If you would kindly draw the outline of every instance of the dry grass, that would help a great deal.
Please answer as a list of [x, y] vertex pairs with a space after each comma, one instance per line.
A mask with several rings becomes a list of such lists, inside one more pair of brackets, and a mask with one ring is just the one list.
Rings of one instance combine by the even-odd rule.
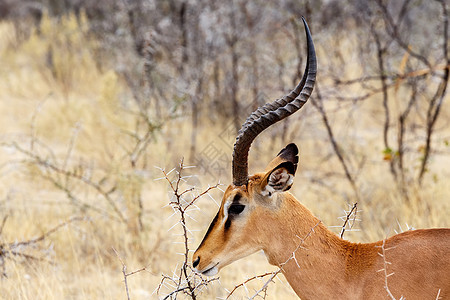
[[[32, 239], [73, 217], [83, 217], [78, 221], [68, 224], [41, 242], [19, 250], [35, 259], [16, 256], [0, 262], [0, 269], [7, 274], [0, 279], [0, 293], [3, 299], [126, 299], [120, 261], [112, 249], [116, 249], [130, 272], [147, 266], [146, 270], [128, 278], [131, 299], [157, 298], [154, 292], [161, 280], [161, 274], [170, 274], [180, 266], [182, 245], [173, 243], [180, 240], [180, 228], [169, 229], [177, 222], [168, 206], [169, 190], [165, 182], [153, 180], [163, 175], [154, 166], [170, 169], [176, 166], [180, 158], [188, 155], [190, 124], [187, 118], [174, 119], [155, 134], [138, 165], [131, 167], [128, 155], [134, 140], [126, 132], [136, 130], [136, 115], [128, 112], [137, 110], [126, 87], [112, 70], [99, 70], [95, 65], [93, 54], [97, 44], [88, 38], [82, 26], [69, 17], [57, 29], [45, 18], [42, 35], [33, 33], [27, 42], [20, 44], [15, 42], [13, 25], [0, 22], [0, 114], [0, 141], [3, 145], [0, 149], [0, 218], [7, 216], [0, 238], [0, 244]], [[419, 188], [412, 187], [413, 195], [411, 203], [405, 203], [397, 192], [388, 175], [388, 166], [382, 159], [382, 145], [378, 139], [380, 132], [374, 132], [370, 120], [377, 118], [373, 111], [378, 99], [358, 108], [358, 117], [346, 120], [347, 115], [333, 114], [333, 123], [343, 150], [358, 149], [368, 158], [368, 165], [357, 179], [363, 200], [359, 205], [361, 222], [357, 225], [362, 231], [345, 233], [347, 238], [357, 242], [380, 239], [411, 226], [416, 228], [435, 227], [449, 227], [450, 195], [447, 147], [442, 143], [436, 147], [443, 154], [434, 156], [430, 166], [431, 179]], [[337, 159], [323, 157], [329, 148], [324, 130], [316, 111], [309, 107], [292, 121], [291, 134], [301, 149], [301, 168], [292, 192], [328, 226], [341, 226], [340, 218], [351, 200], [350, 187], [343, 177], [323, 178], [317, 183], [314, 176], [325, 170], [341, 171]], [[30, 163], [30, 157], [17, 150], [13, 142], [58, 165], [66, 164], [68, 171], [83, 166], [82, 174], [99, 183], [105, 176], [107, 185], [116, 185], [115, 200], [128, 222], [115, 221], [103, 213], [72, 204], [67, 193], [44, 178], [46, 171], [45, 166]], [[219, 283], [215, 283], [204, 293], [204, 298], [223, 297], [237, 284], [254, 275], [274, 270], [259, 253], [233, 264], [222, 271]], [[192, 250], [198, 245], [218, 206], [212, 199], [205, 197], [198, 201], [199, 210], [193, 212], [189, 225], [193, 233]], [[268, 130], [252, 148], [250, 167], [254, 171], [264, 168], [265, 164], [284, 144], [275, 138], [267, 148], [265, 140], [275, 132]], [[199, 154], [213, 144], [220, 153], [230, 157], [231, 147], [220, 138], [224, 126], [218, 124], [200, 129], [198, 140]], [[69, 184], [71, 189], [84, 202], [110, 213], [112, 209], [100, 194], [82, 182], [75, 180]], [[190, 182], [200, 189], [219, 182], [229, 183], [230, 165], [222, 162], [223, 172], [219, 174], [199, 168], [191, 170], [197, 176]], [[296, 297], [281, 275], [268, 289], [268, 297], [283, 299]], [[255, 280], [235, 295], [238, 300], [260, 288], [264, 281]], [[448, 124], [442, 121], [436, 140], [443, 140], [450, 135]], [[49, 47], [53, 49], [53, 64], [44, 64]], [[221, 193], [217, 191], [211, 194], [216, 203], [220, 202]], [[450, 111], [447, 104], [442, 115], [449, 116]], [[142, 212], [137, 205], [137, 200], [142, 201]], [[63, 182], [68, 179], [58, 174]], [[36, 138], [46, 146], [36, 143]]]

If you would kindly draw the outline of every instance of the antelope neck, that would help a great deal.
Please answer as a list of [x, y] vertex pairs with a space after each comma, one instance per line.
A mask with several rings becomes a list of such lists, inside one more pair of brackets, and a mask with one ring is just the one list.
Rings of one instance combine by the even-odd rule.
[[[333, 295], [338, 299], [348, 298], [349, 277], [346, 271], [347, 249], [353, 248], [353, 244], [340, 238], [333, 233], [305, 207], [289, 194], [283, 202], [278, 220], [279, 226], [268, 226], [264, 229], [267, 235], [266, 244], [263, 249], [270, 263], [279, 267], [291, 286], [301, 299], [325, 299]], [[270, 220], [274, 222], [266, 222], [266, 224], [274, 224], [275, 220]]]

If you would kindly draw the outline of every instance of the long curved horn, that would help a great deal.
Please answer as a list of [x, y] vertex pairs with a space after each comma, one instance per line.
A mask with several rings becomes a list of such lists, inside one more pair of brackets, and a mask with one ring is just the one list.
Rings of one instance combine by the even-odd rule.
[[315, 50], [310, 31], [305, 19], [302, 17], [306, 33], [308, 54], [304, 75], [301, 81], [294, 90], [282, 98], [266, 104], [255, 111], [249, 116], [239, 131], [234, 147], [232, 167], [233, 177], [233, 184], [236, 186], [246, 185], [248, 181], [248, 154], [251, 144], [258, 134], [273, 124], [289, 116], [301, 108], [308, 100], [312, 92], [314, 85], [316, 76], [317, 64]]

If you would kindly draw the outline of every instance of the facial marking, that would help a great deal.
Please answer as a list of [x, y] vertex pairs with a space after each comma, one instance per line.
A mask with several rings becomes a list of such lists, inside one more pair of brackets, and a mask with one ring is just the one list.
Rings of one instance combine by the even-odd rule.
[[230, 227], [231, 225], [231, 219], [228, 217], [225, 223], [224, 228], [226, 232]]
[[228, 216], [228, 212], [229, 208], [232, 203], [231, 201], [227, 201], [224, 205], [223, 212], [223, 219], [224, 221], [227, 220]]
[[[241, 199], [242, 199], [242, 195], [239, 193], [238, 193], [233, 196], [232, 200], [230, 200], [226, 201], [224, 205], [223, 212], [224, 217], [223, 219], [224, 225], [224, 229], [226, 233], [231, 226], [232, 218], [233, 217], [229, 215], [229, 212], [230, 206], [239, 204]], [[228, 198], [231, 199], [231, 197]]]
[[210, 225], [200, 245], [199, 244], [199, 249], [205, 241], [215, 225], [216, 224], [219, 217], [219, 212], [218, 212], [213, 220]]
[[242, 197], [243, 196], [239, 193], [238, 193], [234, 195], [233, 200], [228, 200], [232, 197], [229, 197], [227, 201], [224, 204], [223, 213], [224, 219], [224, 223], [228, 218], [229, 207], [233, 204], [239, 204]]

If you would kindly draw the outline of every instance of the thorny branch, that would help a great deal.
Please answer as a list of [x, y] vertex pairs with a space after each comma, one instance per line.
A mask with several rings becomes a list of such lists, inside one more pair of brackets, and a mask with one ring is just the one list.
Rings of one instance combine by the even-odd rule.
[[175, 298], [178, 293], [182, 292], [192, 299], [196, 299], [198, 293], [200, 293], [203, 287], [205, 287], [212, 282], [219, 279], [218, 277], [210, 279], [205, 279], [193, 269], [188, 261], [190, 249], [189, 248], [189, 231], [186, 220], [189, 216], [187, 213], [189, 208], [195, 206], [195, 202], [202, 197], [218, 187], [220, 184], [218, 183], [193, 196], [191, 200], [186, 200], [185, 197], [195, 191], [195, 187], [189, 187], [182, 191], [182, 184], [187, 177], [183, 173], [184, 169], [189, 168], [184, 165], [184, 161], [182, 159], [179, 166], [179, 170], [176, 170], [176, 177], [173, 181], [170, 177], [170, 173], [174, 170], [167, 172], [162, 168], [163, 177], [168, 183], [173, 194], [172, 198], [169, 202], [169, 204], [179, 216], [179, 221], [177, 222], [181, 225], [183, 238], [184, 250], [183, 256], [184, 260], [179, 271], [179, 275], [170, 276], [164, 275], [156, 291], [157, 295], [167, 280], [171, 282], [175, 285], [171, 285], [172, 291], [163, 298], [164, 299]]
[[352, 222], [350, 226], [350, 228], [351, 230], [356, 220], [357, 213], [358, 211], [357, 206], [357, 202], [355, 202], [352, 207], [348, 212], [345, 217], [340, 234], [340, 236], [342, 239], [346, 230], [347, 224], [349, 224], [349, 222], [352, 218]]
[[147, 271], [147, 267], [143, 267], [137, 270], [127, 273], [127, 267], [123, 260], [115, 248], [113, 246], [113, 250], [120, 261], [122, 265], [122, 272], [124, 279], [124, 283], [128, 300], [130, 300], [131, 299], [129, 293], [128, 280], [127, 280], [129, 276], [130, 276], [143, 271]]
[[281, 272], [281, 268], [277, 270], [272, 272], [269, 272], [262, 274], [254, 276], [235, 286], [229, 293], [226, 298], [227, 299], [229, 299], [235, 291], [236, 290], [241, 287], [245, 286], [247, 283], [252, 281], [256, 279], [260, 279], [270, 275], [270, 277], [266, 282], [263, 287], [263, 288], [260, 289], [261, 292], [264, 287], [267, 287], [268, 283], [269, 283]]
[[[383, 268], [377, 271], [378, 272], [382, 272], [384, 273], [384, 277], [385, 283], [384, 287], [390, 299], [395, 300], [397, 300], [396, 299], [391, 292], [388, 286], [388, 277], [389, 277], [395, 274], [393, 273], [388, 273], [387, 266], [392, 264], [386, 259], [386, 251], [387, 251], [394, 248], [390, 248], [386, 249], [385, 246], [385, 239], [383, 239], [382, 244], [381, 246], [375, 246], [381, 248], [381, 254], [379, 251], [378, 254], [382, 257], [383, 261]], [[398, 300], [400, 300], [404, 299], [403, 296]]]
[[[381, 246], [375, 246], [381, 248], [381, 252], [382, 253], [378, 252], [378, 255], [382, 257], [383, 261], [383, 268], [377, 271], [378, 272], [383, 272], [384, 276], [384, 287], [388, 295], [391, 300], [396, 300], [396, 299], [390, 290], [388, 284], [388, 277], [389, 277], [395, 274], [393, 272], [388, 274], [388, 266], [392, 264], [392, 263], [387, 260], [386, 257], [386, 251], [390, 250], [395, 248], [396, 247], [391, 247], [386, 249], [385, 246], [386, 239], [383, 239], [382, 244]], [[436, 296], [436, 300], [440, 299], [440, 297], [441, 289], [439, 289]], [[404, 300], [405, 298], [404, 296], [400, 296], [399, 300]]]

